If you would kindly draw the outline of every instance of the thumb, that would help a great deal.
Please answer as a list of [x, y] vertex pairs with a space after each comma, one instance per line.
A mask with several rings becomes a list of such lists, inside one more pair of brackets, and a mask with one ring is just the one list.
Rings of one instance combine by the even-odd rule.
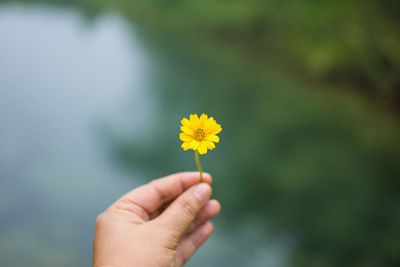
[[181, 237], [183, 236], [190, 225], [195, 219], [198, 214], [202, 208], [209, 199], [211, 195], [212, 190], [209, 184], [201, 183], [197, 185], [192, 187], [179, 196], [159, 217], [158, 219], [164, 223], [177, 234]]

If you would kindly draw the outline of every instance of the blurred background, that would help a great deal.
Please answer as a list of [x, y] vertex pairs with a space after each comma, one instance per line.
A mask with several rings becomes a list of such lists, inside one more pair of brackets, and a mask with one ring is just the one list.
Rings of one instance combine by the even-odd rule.
[[215, 221], [215, 233], [186, 266], [319, 266], [400, 266], [400, 2], [396, 0], [313, 1], [275, 0], [186, 1], [180, 0], [114, 0], [0, 1], [0, 266], [90, 266], [95, 217], [121, 195], [134, 187], [158, 177], [175, 172], [196, 169], [193, 153], [182, 151], [178, 137], [180, 119], [192, 113], [205, 113], [215, 117], [223, 128], [217, 148], [201, 158], [204, 169], [214, 175], [214, 196], [222, 203], [222, 212]]

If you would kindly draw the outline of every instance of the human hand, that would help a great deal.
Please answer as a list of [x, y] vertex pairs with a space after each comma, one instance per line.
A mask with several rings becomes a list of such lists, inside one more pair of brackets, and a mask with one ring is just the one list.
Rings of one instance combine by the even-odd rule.
[[220, 212], [220, 205], [218, 201], [209, 199], [211, 195], [211, 189], [210, 185], [212, 180], [210, 174], [203, 174], [204, 183], [200, 183], [200, 177], [198, 172], [184, 172], [157, 179], [126, 194], [109, 207], [106, 211], [100, 214], [97, 219], [93, 250], [93, 266], [98, 267], [104, 267], [141, 266], [145, 267], [158, 266], [182, 266], [207, 239], [212, 234], [213, 224], [208, 221]]

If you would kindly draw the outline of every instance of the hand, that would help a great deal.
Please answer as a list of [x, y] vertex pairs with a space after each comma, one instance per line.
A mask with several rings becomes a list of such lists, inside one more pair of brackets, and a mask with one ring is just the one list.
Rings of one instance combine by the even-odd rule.
[[220, 212], [220, 205], [218, 201], [209, 199], [211, 195], [211, 176], [203, 173], [204, 183], [200, 183], [199, 172], [186, 172], [171, 175], [151, 182], [143, 186], [137, 188], [123, 196], [97, 217], [94, 241], [93, 266], [98, 267], [142, 266], [146, 267], [157, 266], [182, 266], [208, 238], [213, 233], [213, 224], [208, 221]]

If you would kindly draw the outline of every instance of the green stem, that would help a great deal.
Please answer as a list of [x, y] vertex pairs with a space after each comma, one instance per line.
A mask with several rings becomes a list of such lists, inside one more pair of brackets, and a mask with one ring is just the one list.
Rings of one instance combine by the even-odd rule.
[[199, 158], [199, 154], [197, 150], [195, 152], [195, 157], [198, 170], [200, 173], [200, 183], [202, 183], [203, 182], [203, 178], [202, 173], [203, 172], [200, 164]]

